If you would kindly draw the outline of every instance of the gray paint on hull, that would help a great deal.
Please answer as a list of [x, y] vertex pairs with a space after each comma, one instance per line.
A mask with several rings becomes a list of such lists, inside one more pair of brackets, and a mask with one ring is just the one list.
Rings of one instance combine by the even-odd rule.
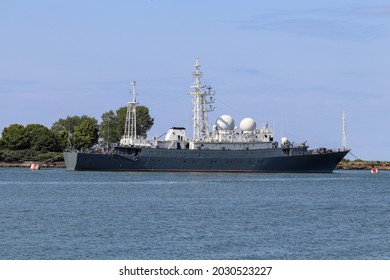
[[119, 155], [111, 155], [88, 153], [65, 152], [64, 157], [67, 170], [94, 170], [117, 171], [164, 171], [187, 172], [282, 172], [307, 173], [331, 173], [335, 169], [337, 165], [349, 151], [343, 151], [318, 154], [312, 154], [288, 156], [280, 149], [239, 151], [206, 150], [189, 150], [143, 149], [141, 153], [135, 158], [124, 157]]

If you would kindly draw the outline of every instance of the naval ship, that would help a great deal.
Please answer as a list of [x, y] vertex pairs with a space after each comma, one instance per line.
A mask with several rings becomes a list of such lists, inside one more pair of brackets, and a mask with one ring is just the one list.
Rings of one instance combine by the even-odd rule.
[[127, 113], [124, 134], [118, 145], [108, 151], [102, 149], [88, 152], [78, 151], [64, 151], [66, 170], [125, 171], [185, 172], [247, 172], [280, 173], [332, 173], [340, 161], [345, 157], [349, 150], [346, 145], [339, 149], [332, 149], [324, 148], [310, 149], [306, 142], [301, 144], [295, 144], [285, 137], [282, 137], [280, 143], [274, 140], [273, 132], [266, 123], [259, 128], [253, 118], [244, 118], [237, 128], [232, 116], [224, 114], [218, 117], [214, 125], [209, 126], [208, 113], [213, 111], [214, 98], [215, 92], [201, 83], [202, 72], [197, 58], [193, 74], [195, 79], [189, 93], [192, 97], [193, 107], [193, 132], [192, 139], [188, 137], [184, 127], [172, 127], [166, 133], [164, 139], [155, 138], [145, 139], [137, 136], [136, 125], [136, 99], [135, 82], [133, 82], [132, 99], [127, 105]]

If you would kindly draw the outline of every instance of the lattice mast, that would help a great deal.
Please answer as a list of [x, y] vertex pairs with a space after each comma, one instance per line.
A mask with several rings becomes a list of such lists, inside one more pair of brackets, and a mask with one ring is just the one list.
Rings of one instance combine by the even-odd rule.
[[127, 109], [125, 128], [124, 135], [124, 140], [125, 144], [129, 144], [128, 145], [133, 143], [133, 140], [135, 140], [137, 136], [136, 125], [136, 107], [138, 104], [136, 101], [136, 83], [134, 80], [132, 83], [132, 91], [129, 92], [132, 96], [132, 101], [128, 102]]
[[344, 110], [343, 115], [343, 121], [342, 119], [343, 123], [342, 128], [343, 128], [342, 135], [342, 148], [346, 150], [347, 148], [348, 150], [347, 138], [346, 121], [346, 114]]
[[215, 102], [213, 97], [215, 93], [212, 90], [210, 86], [205, 86], [201, 84], [202, 73], [200, 69], [199, 59], [196, 59], [195, 70], [193, 74], [195, 81], [191, 88], [192, 89], [189, 93], [193, 98], [193, 141], [198, 142], [207, 140], [209, 136], [209, 132], [208, 113], [214, 110], [213, 103]]

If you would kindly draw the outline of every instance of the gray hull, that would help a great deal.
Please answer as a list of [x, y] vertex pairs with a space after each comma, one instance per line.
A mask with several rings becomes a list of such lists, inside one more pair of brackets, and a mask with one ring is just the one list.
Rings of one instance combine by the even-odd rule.
[[272, 149], [246, 150], [179, 150], [145, 148], [143, 149], [138, 149], [136, 155], [130, 153], [126, 154], [107, 154], [72, 152], [65, 152], [64, 157], [67, 170], [78, 170], [123, 171], [148, 171], [193, 172], [253, 172], [280, 173], [284, 172], [303, 173], [331, 173], [348, 152], [348, 150], [330, 151], [323, 153], [309, 153], [301, 155], [288, 155], [279, 148]]

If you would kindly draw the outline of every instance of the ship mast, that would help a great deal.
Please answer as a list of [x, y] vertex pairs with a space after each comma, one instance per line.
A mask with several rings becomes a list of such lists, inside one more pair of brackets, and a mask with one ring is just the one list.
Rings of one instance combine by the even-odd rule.
[[210, 86], [206, 87], [207, 86], [202, 85], [200, 80], [202, 76], [200, 69], [199, 59], [197, 57], [195, 66], [195, 70], [193, 74], [195, 81], [191, 88], [192, 90], [188, 93], [194, 98], [192, 99], [193, 105], [193, 141], [195, 142], [207, 140], [209, 133], [208, 112], [214, 111], [213, 102], [214, 104], [213, 93]]
[[342, 140], [342, 148], [345, 150], [349, 149], [348, 148], [347, 139], [346, 122], [346, 114], [344, 110], [343, 115], [343, 124], [342, 129], [343, 127]]
[[132, 90], [130, 93], [132, 96], [132, 101], [128, 102], [127, 109], [126, 120], [125, 125], [125, 129], [123, 137], [121, 141], [121, 144], [126, 145], [132, 145], [137, 136], [136, 127], [136, 107], [138, 103], [136, 101], [136, 91], [135, 89], [136, 83], [134, 80], [132, 83]]

